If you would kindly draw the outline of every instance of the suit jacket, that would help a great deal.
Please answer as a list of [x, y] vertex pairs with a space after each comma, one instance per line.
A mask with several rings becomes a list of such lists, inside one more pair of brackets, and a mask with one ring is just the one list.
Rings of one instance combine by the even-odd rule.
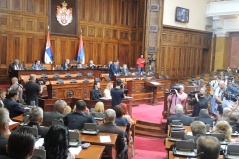
[[88, 115], [80, 111], [76, 111], [76, 112], [71, 113], [66, 116], [63, 120], [64, 120], [64, 124], [70, 129], [75, 129], [82, 130], [84, 128], [84, 124], [87, 123], [94, 123], [98, 124], [97, 123], [96, 119], [95, 121], [93, 117], [94, 116]]
[[110, 79], [113, 75], [114, 77], [114, 74], [116, 74], [120, 72], [120, 67], [115, 65], [114, 63], [110, 65], [109, 74]]
[[7, 142], [8, 144], [8, 139], [6, 138], [5, 137], [1, 132], [0, 134], [0, 155], [7, 155], [6, 148]]
[[41, 65], [33, 64], [32, 64], [32, 69], [35, 70], [40, 70], [44, 67], [40, 64]]
[[172, 121], [173, 120], [181, 120], [181, 122], [182, 122], [184, 126], [190, 126], [191, 122], [193, 121], [191, 117], [188, 116], [181, 113], [176, 113], [178, 114], [172, 115], [169, 117], [168, 116], [167, 122], [165, 128], [165, 133], [169, 132], [168, 131], [168, 124], [169, 126]]
[[67, 69], [65, 64], [64, 62], [61, 66], [63, 69], [64, 70], [68, 69], [69, 68], [72, 66], [69, 64], [67, 66]]
[[116, 149], [117, 153], [121, 153], [124, 149], [125, 145], [124, 139], [125, 135], [125, 132], [123, 130], [113, 123], [104, 123], [100, 125], [97, 125], [97, 129], [99, 129], [99, 131], [105, 133], [109, 133], [118, 134], [116, 142]]
[[32, 127], [34, 126], [32, 125], [36, 125], [38, 130], [38, 135], [42, 136], [41, 137], [41, 138], [45, 138], [46, 135], [49, 130], [49, 127], [46, 127], [40, 126], [38, 123], [30, 122], [26, 125]]
[[93, 100], [98, 100], [102, 97], [102, 93], [101, 89], [95, 90], [97, 89], [92, 89], [90, 93], [90, 99]]
[[130, 73], [128, 69], [122, 69], [121, 72], [121, 74], [126, 76], [130, 74], [128, 73]]
[[22, 114], [26, 112], [28, 112], [28, 110], [23, 108], [21, 104], [19, 103], [18, 103], [11, 98], [5, 98], [3, 102], [4, 102], [5, 107], [9, 110], [10, 118], [13, 118]]
[[51, 126], [52, 124], [52, 120], [55, 119], [59, 119], [57, 120], [62, 119], [66, 116], [62, 114], [56, 110], [52, 111], [54, 112], [44, 112], [43, 119], [43, 125], [46, 126]]
[[204, 125], [209, 124], [210, 124], [211, 127], [213, 127], [213, 119], [208, 115], [200, 115], [202, 116], [195, 117], [194, 121], [202, 121], [202, 122], [206, 124]]
[[[11, 63], [9, 66], [8, 72], [11, 73], [13, 69], [14, 70], [15, 70], [15, 66], [14, 63]], [[18, 66], [21, 71], [23, 69], [21, 64], [19, 62]]]

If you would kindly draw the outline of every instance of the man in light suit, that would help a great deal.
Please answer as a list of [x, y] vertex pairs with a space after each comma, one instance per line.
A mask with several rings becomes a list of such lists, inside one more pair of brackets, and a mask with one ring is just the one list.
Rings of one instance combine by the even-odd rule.
[[116, 113], [115, 112], [113, 109], [107, 109], [105, 112], [105, 123], [101, 124], [102, 125], [97, 125], [97, 129], [99, 129], [99, 131], [105, 133], [109, 133], [118, 134], [117, 138], [116, 143], [117, 159], [127, 159], [128, 157], [128, 148], [124, 138], [125, 136], [125, 132], [115, 124]]
[[64, 69], [62, 70], [66, 70], [70, 68], [71, 68], [70, 61], [71, 60], [67, 59], [66, 58], [65, 63], [64, 63], [60, 66]]
[[15, 90], [11, 90], [8, 95], [9, 97], [4, 99], [4, 101], [3, 101], [6, 108], [9, 110], [10, 114], [10, 118], [13, 118], [20, 115], [26, 113], [24, 112], [28, 112], [28, 110], [23, 108], [21, 104], [16, 102], [18, 99], [18, 92]]
[[119, 60], [115, 60], [115, 62], [114, 63], [110, 65], [109, 73], [109, 77], [112, 78], [113, 76], [117, 76], [120, 72], [119, 64]]
[[183, 112], [183, 106], [181, 104], [177, 104], [176, 106], [175, 104], [175, 110], [176, 114], [172, 115], [169, 117], [168, 116], [167, 122], [165, 128], [165, 133], [169, 132], [168, 131], [168, 124], [169, 126], [172, 121], [173, 120], [180, 120], [184, 126], [190, 126], [191, 122], [193, 121], [191, 117], [188, 116], [183, 114], [184, 110]]
[[42, 67], [40, 60], [36, 60], [34, 64], [32, 66], [32, 70], [42, 70], [43, 69], [43, 65]]
[[12, 62], [9, 66], [8, 72], [10, 76], [12, 72], [14, 70], [23, 70], [23, 68], [21, 64], [18, 59], [15, 59], [13, 64]]
[[27, 126], [33, 127], [34, 124], [37, 127], [38, 131], [38, 135], [40, 135], [42, 139], [43, 138], [44, 138], [49, 130], [49, 127], [46, 127], [40, 126], [43, 120], [43, 111], [41, 107], [35, 107], [31, 109], [30, 117], [29, 119], [30, 121]]
[[54, 111], [52, 112], [44, 112], [43, 121], [43, 125], [46, 126], [51, 126], [52, 124], [52, 120], [55, 119], [59, 120], [64, 118], [66, 116], [64, 115], [63, 114], [65, 107], [66, 109], [67, 103], [63, 100], [57, 100], [54, 105]]

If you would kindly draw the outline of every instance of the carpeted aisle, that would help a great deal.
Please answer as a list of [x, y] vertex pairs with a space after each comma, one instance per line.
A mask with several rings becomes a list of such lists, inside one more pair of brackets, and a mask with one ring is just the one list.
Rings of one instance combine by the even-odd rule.
[[[135, 142], [134, 146], [136, 155], [131, 159], [145, 159], [149, 158], [152, 159], [165, 159], [167, 155], [164, 144], [164, 139], [150, 138], [147, 137], [135, 136]], [[160, 123], [163, 118], [162, 115], [163, 107], [163, 103], [159, 103], [159, 105], [155, 105], [155, 106], [145, 104], [141, 104], [138, 106], [132, 108], [132, 117], [137, 119], [138, 120], [156, 123]]]

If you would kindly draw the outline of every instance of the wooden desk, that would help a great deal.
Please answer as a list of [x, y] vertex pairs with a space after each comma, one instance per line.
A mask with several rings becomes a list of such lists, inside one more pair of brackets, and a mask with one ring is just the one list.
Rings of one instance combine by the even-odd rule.
[[[172, 151], [169, 151], [169, 159], [187, 159], [187, 157], [174, 156]], [[224, 159], [224, 156], [222, 155], [220, 155], [218, 159]]]
[[[115, 151], [115, 147], [116, 141], [118, 135], [117, 134], [105, 133], [100, 133], [96, 135], [94, 135], [80, 134], [80, 139], [82, 142], [89, 143], [93, 145], [96, 145], [105, 146], [105, 154], [110, 157], [115, 158], [115, 156], [113, 156], [113, 151]], [[110, 136], [111, 142], [103, 143], [101, 143], [100, 138], [100, 136]], [[116, 155], [116, 152], [115, 153]]]
[[19, 115], [19, 116], [12, 118], [12, 120], [18, 122], [22, 122], [24, 118], [23, 115]]
[[16, 123], [15, 123], [11, 125], [9, 125], [9, 130], [11, 131], [15, 128], [21, 124], [18, 122]]
[[82, 149], [80, 153], [74, 157], [76, 157], [76, 159], [101, 159], [103, 151], [104, 151], [105, 147], [106, 146], [91, 145], [90, 146], [90, 147], [86, 149]]

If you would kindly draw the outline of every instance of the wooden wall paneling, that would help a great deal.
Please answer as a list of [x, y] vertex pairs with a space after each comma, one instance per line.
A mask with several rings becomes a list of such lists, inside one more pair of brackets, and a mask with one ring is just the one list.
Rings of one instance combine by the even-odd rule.
[[11, 6], [11, 8], [10, 9], [14, 11], [21, 11], [22, 13], [23, 9], [23, 1], [21, 0], [11, 0], [11, 4], [10, 2]]
[[78, 13], [80, 20], [85, 20], [83, 21], [87, 20], [87, 11], [86, 13], [87, 8], [87, 4], [88, 0], [78, 0], [78, 4], [79, 8]]
[[23, 50], [23, 46], [22, 48], [23, 44], [23, 40], [22, 35], [14, 35], [12, 36], [13, 40], [13, 46], [11, 51], [14, 55], [13, 59], [12, 57], [13, 60], [17, 58], [18, 59], [21, 61], [24, 61], [25, 60], [23, 54], [24, 56]]
[[0, 0], [0, 9], [9, 10], [10, 8], [10, 1], [8, 0]]
[[14, 16], [16, 15], [12, 16], [11, 23], [11, 25], [10, 25], [13, 30], [14, 31], [18, 31], [23, 30], [23, 17], [21, 16]]
[[7, 64], [7, 50], [8, 46], [7, 48], [8, 44], [7, 42], [8, 40], [8, 36], [5, 34], [1, 33], [0, 36], [0, 65], [1, 65], [5, 66], [3, 65]]
[[98, 14], [98, 11], [96, 7], [96, 1], [98, 0], [88, 0], [89, 2], [89, 7], [88, 5], [89, 9], [89, 21], [95, 21], [96, 19], [95, 14]]
[[104, 56], [101, 55], [103, 55], [102, 52], [102, 46], [101, 42], [96, 42], [94, 48], [94, 56], [93, 54], [94, 59], [93, 59], [95, 64], [104, 64], [105, 62]]
[[24, 30], [30, 31], [34, 31], [35, 29], [35, 18], [27, 17], [29, 18], [25, 18], [24, 21]]
[[36, 31], [35, 29], [36, 32], [45, 34], [47, 32], [45, 32], [47, 29], [48, 24], [46, 19], [36, 19], [35, 24], [36, 22], [35, 27]]
[[[46, 45], [46, 37], [44, 36], [38, 36], [36, 37], [36, 41], [37, 43], [36, 48], [33, 49], [36, 51], [35, 53], [39, 54], [39, 60], [41, 60], [44, 64], [44, 57]], [[54, 52], [52, 52], [54, 57], [55, 58]], [[52, 42], [51, 45], [52, 47]]]
[[25, 12], [30, 13], [36, 13], [36, 6], [38, 5], [35, 4], [35, 0], [25, 0]]
[[112, 1], [113, 5], [113, 9], [112, 12], [114, 16], [113, 17], [113, 24], [116, 25], [117, 25], [121, 15], [120, 14], [119, 9], [120, 11], [120, 2], [122, 1], [118, 0], [116, 1], [114, 0]]
[[69, 53], [73, 54], [72, 55], [71, 57], [73, 57], [71, 59], [77, 60], [77, 57], [79, 45], [79, 39], [69, 39], [68, 44], [69, 42], [69, 49], [68, 47]]
[[139, 17], [141, 17], [141, 18], [138, 18], [138, 26], [137, 27], [143, 28], [144, 24], [144, 18], [143, 19], [142, 17], [144, 17], [145, 10], [145, 8], [146, 2], [144, 0], [140, 0], [138, 8], [139, 9], [138, 16]]
[[35, 0], [36, 7], [35, 5], [36, 9], [36, 13], [38, 14], [47, 15], [47, 7], [48, 9], [47, 5], [47, 1], [49, 0]]
[[0, 29], [9, 29], [10, 27], [10, 16], [6, 14], [0, 14]]
[[113, 15], [112, 2], [113, 4], [112, 0], [107, 0], [109, 1], [103, 1], [104, 3], [102, 6], [100, 13], [100, 19], [102, 23], [106, 24], [110, 24], [112, 23], [112, 19], [115, 17], [113, 17], [114, 13]]
[[36, 51], [34, 46], [38, 46], [37, 45], [35, 42], [35, 37], [31, 35], [26, 35], [28, 36], [24, 36], [23, 40], [24, 42], [23, 41], [23, 46], [24, 60], [25, 58], [24, 62], [27, 63], [33, 63], [36, 59], [40, 59], [40, 54], [36, 52], [37, 50]]

